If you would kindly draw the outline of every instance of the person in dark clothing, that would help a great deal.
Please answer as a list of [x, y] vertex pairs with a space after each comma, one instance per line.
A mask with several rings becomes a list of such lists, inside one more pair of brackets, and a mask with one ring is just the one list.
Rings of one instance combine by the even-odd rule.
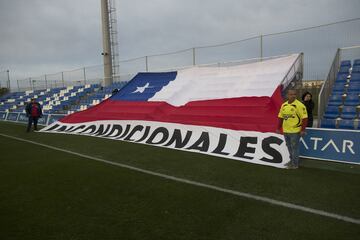
[[313, 117], [314, 103], [312, 99], [312, 94], [309, 92], [305, 92], [302, 96], [302, 102], [305, 106], [308, 114], [308, 122], [307, 127], [312, 127], [313, 125]]
[[28, 103], [25, 109], [28, 117], [28, 122], [27, 131], [28, 133], [31, 129], [31, 126], [33, 122], [34, 124], [34, 130], [37, 131], [37, 126], [38, 120], [41, 116], [42, 118], [42, 110], [40, 104], [33, 98], [32, 98], [30, 103]]
[[119, 91], [119, 89], [115, 88], [114, 90], [113, 88], [112, 95], [113, 95], [117, 94]]

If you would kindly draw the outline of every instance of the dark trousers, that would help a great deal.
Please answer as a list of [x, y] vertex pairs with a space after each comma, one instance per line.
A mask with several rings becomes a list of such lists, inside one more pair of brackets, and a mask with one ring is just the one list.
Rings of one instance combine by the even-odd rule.
[[34, 130], [37, 130], [38, 117], [33, 117], [31, 115], [28, 119], [27, 133], [28, 132], [31, 130], [31, 126], [33, 122], [34, 124]]
[[313, 119], [314, 118], [310, 117], [309, 116], [308, 121], [307, 127], [313, 127]]

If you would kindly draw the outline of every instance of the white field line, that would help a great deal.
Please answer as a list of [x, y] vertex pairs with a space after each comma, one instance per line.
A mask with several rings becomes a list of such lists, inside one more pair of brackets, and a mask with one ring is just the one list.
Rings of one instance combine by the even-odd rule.
[[49, 145], [36, 142], [0, 133], [0, 136], [44, 147], [50, 149], [70, 154], [89, 159], [111, 165], [139, 172], [150, 175], [155, 176], [174, 181], [214, 190], [220, 192], [226, 193], [241, 197], [266, 203], [291, 209], [297, 210], [322, 216], [360, 225], [360, 219], [357, 219], [337, 214], [311, 208], [299, 205], [277, 200], [252, 194], [219, 187], [216, 186], [181, 178], [176, 177], [168, 175], [147, 170], [107, 160], [79, 153], [63, 149]]

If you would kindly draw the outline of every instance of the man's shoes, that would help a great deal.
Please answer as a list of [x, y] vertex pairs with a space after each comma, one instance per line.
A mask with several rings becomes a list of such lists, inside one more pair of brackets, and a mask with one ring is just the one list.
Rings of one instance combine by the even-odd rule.
[[296, 166], [290, 163], [283, 165], [287, 168], [285, 169], [298, 169], [298, 166]]
[[292, 165], [292, 164], [287, 168], [290, 169], [298, 169], [298, 166]]
[[290, 162], [284, 165], [287, 169], [291, 169], [292, 165]]

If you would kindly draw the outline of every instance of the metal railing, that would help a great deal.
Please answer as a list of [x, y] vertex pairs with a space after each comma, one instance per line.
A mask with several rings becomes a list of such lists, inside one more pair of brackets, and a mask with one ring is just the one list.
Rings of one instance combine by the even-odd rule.
[[285, 76], [282, 81], [281, 84], [283, 87], [283, 93], [286, 92], [286, 89], [291, 88], [295, 88], [299, 86], [301, 86], [301, 84], [303, 76], [303, 58], [304, 54], [302, 53], [301, 53], [294, 62]]
[[15, 88], [17, 91], [34, 90], [40, 90], [49, 88], [53, 88], [71, 86], [77, 86], [96, 83], [97, 84], [101, 83], [103, 79], [103, 65], [97, 65], [91, 66], [51, 74], [46, 74], [41, 76], [35, 77], [31, 77], [24, 79], [20, 80], [16, 80], [16, 87], [12, 87], [13, 91]]

